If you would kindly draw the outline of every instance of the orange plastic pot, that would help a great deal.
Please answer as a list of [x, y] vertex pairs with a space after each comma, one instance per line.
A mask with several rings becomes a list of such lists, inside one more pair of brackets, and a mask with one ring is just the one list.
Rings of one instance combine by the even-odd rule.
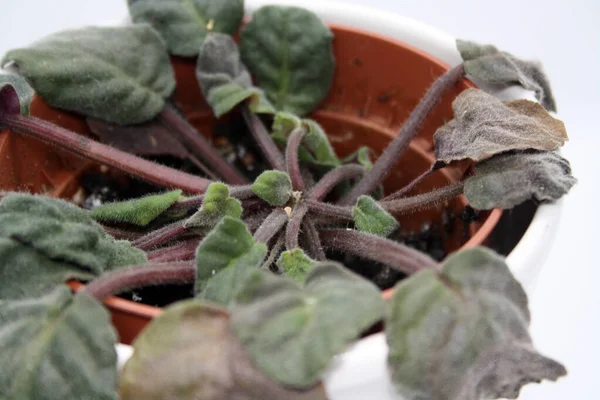
[[[339, 156], [346, 156], [365, 144], [371, 148], [374, 156], [380, 154], [399, 129], [435, 78], [448, 69], [447, 65], [406, 44], [354, 28], [332, 25], [335, 36], [334, 49], [337, 62], [333, 86], [328, 97], [312, 116], [324, 127]], [[33, 140], [8, 131], [0, 132], [0, 189], [5, 190], [22, 190], [70, 199], [79, 189], [78, 180], [80, 173], [92, 164]], [[452, 101], [463, 89], [474, 85], [465, 79], [445, 95], [428, 119], [419, 135], [385, 181], [386, 192], [391, 192], [405, 185], [428, 168], [434, 160], [432, 138], [436, 129], [453, 116], [451, 106]], [[202, 97], [194, 72], [195, 60], [174, 57], [172, 61], [177, 78], [176, 101], [188, 120], [207, 136], [212, 130], [215, 120], [209, 107]], [[121, 342], [129, 344], [150, 320], [160, 313], [160, 309], [111, 296], [105, 302], [112, 313], [113, 322], [119, 332]], [[31, 114], [84, 135], [91, 135], [84, 119], [77, 115], [52, 108], [36, 95], [31, 105]], [[463, 234], [446, 237], [445, 242], [446, 251], [451, 251], [484, 244], [502, 213], [495, 209], [478, 223], [471, 224], [470, 240], [465, 241]], [[443, 207], [459, 212], [468, 204], [462, 196], [442, 205], [404, 217], [400, 221], [404, 229], [418, 231], [424, 221], [440, 221]], [[413, 194], [427, 191], [461, 179], [470, 165], [462, 165], [437, 171], [413, 190]], [[389, 289], [382, 294], [387, 298], [392, 294]], [[72, 284], [77, 289], [83, 288], [82, 284]]]

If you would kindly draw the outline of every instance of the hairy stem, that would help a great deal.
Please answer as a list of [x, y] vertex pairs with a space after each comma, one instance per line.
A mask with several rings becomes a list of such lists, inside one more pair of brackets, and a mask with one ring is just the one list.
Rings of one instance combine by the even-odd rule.
[[165, 243], [170, 240], [179, 236], [184, 233], [188, 232], [187, 230], [183, 225], [181, 221], [177, 221], [157, 230], [156, 230], [145, 235], [132, 242], [132, 245], [142, 250], [147, 250]]
[[318, 232], [314, 223], [310, 218], [306, 218], [303, 224], [306, 234], [306, 239], [308, 250], [310, 256], [319, 261], [323, 261], [327, 259], [324, 251], [322, 245]]
[[166, 262], [181, 261], [193, 259], [197, 248], [200, 242], [197, 238], [179, 243], [175, 245], [158, 249], [148, 253], [148, 260], [153, 263]]
[[432, 268], [437, 269], [438, 265], [436, 261], [427, 255], [402, 244], [382, 237], [354, 230], [338, 229], [326, 229], [319, 232], [324, 246], [334, 250], [349, 253], [383, 263], [395, 269], [407, 274], [412, 274], [426, 268]]
[[156, 263], [116, 270], [105, 274], [88, 284], [84, 290], [84, 292], [100, 301], [109, 296], [125, 292], [136, 288], [168, 284], [181, 284], [194, 282], [196, 275], [196, 269], [193, 262], [187, 261], [185, 262], [177, 262], [165, 264]]
[[306, 199], [306, 203], [311, 211], [323, 215], [333, 217], [344, 220], [353, 220], [352, 207], [346, 206], [340, 206], [322, 202], [310, 199]]
[[264, 243], [268, 243], [280, 230], [287, 221], [288, 221], [288, 217], [286, 213], [283, 209], [277, 208], [272, 211], [255, 232], [253, 236], [256, 242]]
[[301, 142], [306, 132], [305, 127], [300, 127], [293, 130], [287, 142], [286, 153], [287, 171], [292, 183], [293, 190], [304, 192], [305, 187], [300, 167], [298, 150]]
[[208, 163], [214, 170], [220, 176], [229, 183], [234, 184], [243, 184], [247, 182], [245, 178], [232, 166], [225, 161], [204, 137], [184, 118], [179, 113], [172, 105], [167, 103], [157, 118], [169, 129], [180, 135], [192, 152], [200, 157]]
[[426, 193], [406, 198], [403, 198], [396, 200], [378, 202], [380, 206], [390, 213], [396, 215], [409, 213], [428, 208], [457, 196], [463, 193], [464, 186], [464, 182], [458, 182], [448, 186]]
[[137, 239], [144, 235], [144, 233], [135, 232], [117, 228], [104, 225], [101, 225], [104, 231], [111, 236], [116, 239], [121, 239], [128, 240], [132, 241]]
[[245, 103], [241, 108], [243, 117], [251, 133], [261, 149], [267, 161], [268, 161], [272, 168], [283, 171], [285, 170], [285, 160], [283, 155], [272, 138], [267, 129], [259, 117], [252, 113]]
[[33, 117], [24, 117], [20, 115], [14, 115], [0, 114], [0, 125], [14, 132], [26, 135], [87, 159], [115, 168], [123, 172], [162, 187], [181, 189], [189, 193], [203, 193], [212, 181], [160, 165], [95, 141], [43, 120]]
[[286, 247], [289, 251], [299, 247], [299, 238], [300, 230], [304, 217], [308, 211], [308, 207], [305, 202], [301, 202], [293, 208], [292, 214], [288, 222], [286, 232]]
[[399, 190], [385, 197], [382, 201], [388, 201], [397, 199], [401, 198], [434, 172], [436, 170], [430, 169], [420, 175], [412, 181], [407, 185]]
[[[261, 269], [270, 269], [271, 265], [273, 265], [277, 260], [277, 258], [281, 252], [285, 243], [285, 235], [280, 233], [273, 246], [271, 248], [267, 260], [262, 264]], [[283, 273], [283, 271], [279, 270], [279, 266], [277, 268], [280, 273]]]
[[464, 66], [461, 64], [448, 71], [438, 78], [428, 90], [420, 102], [412, 112], [396, 137], [388, 146], [383, 153], [376, 161], [371, 170], [366, 174], [362, 178], [341, 201], [340, 204], [345, 205], [349, 205], [354, 204], [361, 195], [373, 192], [395, 165], [409, 145], [412, 140], [419, 132], [421, 126], [434, 107], [440, 99], [444, 92], [454, 86], [465, 75]]
[[310, 190], [309, 198], [316, 200], [322, 200], [333, 188], [344, 180], [354, 178], [360, 176], [365, 172], [365, 168], [358, 164], [348, 164], [336, 168], [330, 171], [320, 179], [320, 181]]

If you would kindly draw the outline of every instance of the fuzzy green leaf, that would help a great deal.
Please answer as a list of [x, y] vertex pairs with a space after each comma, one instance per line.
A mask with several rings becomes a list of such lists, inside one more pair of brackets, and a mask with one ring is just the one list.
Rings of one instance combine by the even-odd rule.
[[223, 217], [227, 216], [235, 218], [240, 218], [243, 210], [240, 200], [230, 197], [230, 192], [228, 186], [220, 182], [216, 182], [209, 185], [204, 197], [201, 208], [184, 223], [185, 228], [213, 228]]
[[34, 92], [25, 79], [21, 76], [3, 73], [0, 73], [0, 112], [4, 112], [25, 115], [29, 115], [29, 108]]
[[203, 95], [211, 106], [215, 115], [219, 117], [227, 113], [244, 101], [248, 101], [249, 109], [256, 113], [274, 113], [273, 107], [266, 98], [262, 90], [254, 86], [247, 69], [241, 61], [237, 45], [229, 35], [215, 33], [207, 36], [201, 48], [196, 69], [196, 75], [201, 87]]
[[399, 227], [399, 224], [395, 218], [388, 213], [371, 197], [362, 195], [359, 198], [356, 205], [353, 209], [353, 217], [358, 230], [380, 236], [386, 237]]
[[0, 347], [2, 351], [0, 358], [0, 399], [38, 399], [51, 400], [80, 399], [117, 400], [117, 358], [114, 346], [117, 341], [117, 336], [111, 323], [109, 314], [99, 302], [84, 293], [73, 296], [67, 286], [61, 285], [42, 297], [19, 300], [0, 300]]
[[171, 95], [175, 87], [175, 79], [164, 43], [157, 32], [148, 25], [141, 24], [124, 27], [92, 27], [55, 33], [28, 47], [9, 51], [2, 60], [2, 65], [14, 60], [22, 74], [32, 86], [51, 106], [77, 112], [84, 115], [123, 125], [142, 123], [154, 118], [164, 107], [164, 99]]
[[378, 289], [375, 285], [353, 273], [340, 264], [332, 262], [316, 263], [301, 289], [293, 280], [264, 271], [257, 271], [250, 274], [236, 297], [232, 311], [232, 326], [259, 369], [268, 376], [289, 387], [308, 388], [316, 384], [334, 356], [342, 351], [365, 330], [382, 318], [385, 304]]
[[284, 112], [278, 112], [275, 117], [272, 128], [274, 140], [280, 143], [285, 144], [293, 131], [297, 128], [303, 126], [306, 128], [306, 133], [303, 138], [302, 143], [299, 149], [299, 159], [303, 162], [327, 170], [332, 169], [342, 164], [341, 163], [329, 141], [328, 137], [320, 125], [314, 121], [309, 119], [300, 119], [296, 116], [290, 113]]
[[285, 275], [302, 284], [305, 280], [306, 276], [315, 265], [315, 261], [306, 255], [302, 249], [297, 248], [295, 249], [282, 252], [276, 264]]
[[361, 146], [358, 150], [343, 159], [342, 162], [344, 164], [357, 162], [364, 167], [366, 171], [370, 171], [372, 169], [373, 165], [370, 154], [370, 148], [365, 146]]
[[469, 75], [490, 84], [519, 84], [525, 89], [534, 91], [537, 99], [547, 110], [556, 112], [556, 104], [551, 89], [549, 80], [543, 71], [541, 64], [537, 62], [521, 60], [509, 53], [500, 51], [495, 46], [489, 45], [481, 45], [477, 43], [458, 39], [456, 45], [464, 61], [465, 72]]
[[146, 262], [145, 253], [132, 247], [128, 241], [116, 241], [105, 233], [99, 225], [95, 223], [86, 211], [64, 201], [29, 195], [16, 194], [5, 197], [0, 203], [0, 299], [14, 299], [34, 296], [45, 292], [49, 289], [70, 279], [78, 279], [87, 280], [100, 275], [108, 270], [122, 266], [142, 264]]
[[434, 137], [436, 160], [448, 163], [456, 160], [469, 159], [476, 161], [481, 161], [498, 154], [514, 150], [525, 150], [530, 149], [551, 151], [563, 146], [568, 139], [567, 133], [563, 122], [554, 118], [538, 103], [527, 100], [519, 100], [508, 102], [502, 102], [495, 97], [477, 89], [466, 89], [453, 101], [454, 119], [437, 130]]
[[166, 193], [154, 195], [150, 195], [126, 201], [106, 204], [93, 209], [90, 213], [91, 217], [97, 220], [105, 222], [122, 223], [127, 223], [141, 226], [145, 226], [157, 218], [177, 201], [178, 201], [182, 193], [182, 190], [175, 190]]
[[168, 307], [143, 330], [133, 344], [135, 351], [124, 367], [120, 381], [120, 392], [122, 400], [162, 400], [166, 399], [187, 400], [283, 400], [326, 400], [322, 386], [309, 391], [296, 391], [282, 387], [257, 370], [231, 330], [227, 311], [196, 300], [187, 300]]
[[222, 305], [228, 305], [233, 299], [249, 272], [260, 267], [267, 253], [267, 246], [262, 243], [255, 243], [251, 234], [246, 226], [241, 220], [227, 216], [225, 216], [200, 244], [196, 252], [197, 277], [195, 287], [196, 297], [206, 299]]
[[420, 272], [401, 282], [396, 286], [391, 302], [390, 314], [386, 323], [386, 336], [390, 347], [388, 362], [392, 377], [405, 400], [476, 400], [506, 398], [516, 399], [523, 384], [547, 379], [554, 380], [567, 373], [562, 365], [539, 354], [534, 349], [528, 332], [529, 318], [526, 294], [510, 272], [503, 258], [484, 248], [475, 248], [454, 254], [446, 260], [440, 273], [430, 269]]
[[270, 171], [266, 171], [257, 177], [252, 186], [252, 190], [255, 194], [268, 203], [273, 206], [281, 206], [286, 204], [289, 200], [292, 194], [292, 186], [290, 177], [286, 172], [272, 170]]
[[335, 64], [332, 48], [333, 35], [329, 28], [312, 12], [296, 7], [266, 6], [255, 11], [250, 22], [243, 28], [240, 38], [240, 48], [243, 60], [278, 111], [288, 111], [302, 116], [311, 112], [325, 98], [331, 87]]
[[532, 199], [539, 201], [551, 201], [559, 199], [571, 189], [577, 181], [571, 174], [571, 168], [568, 161], [555, 152], [532, 152], [528, 153], [511, 153], [501, 154], [475, 165], [475, 174], [465, 181], [464, 193], [472, 207], [482, 210], [497, 208], [510, 209], [527, 200]]
[[133, 21], [137, 23], [149, 23], [160, 33], [166, 42], [170, 52], [175, 55], [184, 56], [196, 56], [207, 35], [211, 32], [219, 32], [231, 35], [235, 34], [241, 23], [244, 13], [244, 0], [128, 0], [129, 11]]

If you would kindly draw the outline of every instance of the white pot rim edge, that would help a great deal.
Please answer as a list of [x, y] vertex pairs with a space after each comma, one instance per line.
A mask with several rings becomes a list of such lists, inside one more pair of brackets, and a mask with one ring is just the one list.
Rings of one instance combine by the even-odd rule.
[[[246, 12], [248, 16], [256, 9], [267, 4], [282, 4], [300, 6], [311, 10], [320, 16], [324, 21], [362, 29], [400, 40], [426, 52], [452, 66], [459, 64], [462, 60], [455, 46], [455, 38], [423, 23], [392, 13], [363, 6], [339, 2], [306, 0], [246, 0]], [[376, 398], [380, 400], [398, 400], [387, 371], [386, 360], [388, 350], [384, 334], [379, 333], [363, 339], [349, 347], [346, 352], [336, 357], [323, 380], [328, 395], [331, 400], [357, 400], [367, 398]], [[563, 203], [559, 201], [555, 203], [540, 205], [528, 229], [516, 247], [506, 258], [510, 268], [526, 289], [531, 289], [545, 257], [547, 247], [551, 244], [558, 230]], [[532, 93], [512, 87], [497, 95], [502, 98], [533, 98]], [[117, 349], [119, 368], [133, 355], [133, 347], [118, 343]]]

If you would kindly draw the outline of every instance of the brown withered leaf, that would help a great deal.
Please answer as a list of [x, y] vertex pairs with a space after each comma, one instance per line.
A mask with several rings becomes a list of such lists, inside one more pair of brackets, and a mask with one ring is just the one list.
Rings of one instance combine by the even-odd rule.
[[468, 89], [460, 94], [453, 102], [454, 119], [438, 129], [434, 137], [436, 160], [447, 163], [458, 160], [469, 159], [476, 161], [482, 161], [497, 154], [513, 150], [525, 150], [530, 149], [550, 151], [555, 150], [563, 145], [569, 139], [563, 122], [553, 117], [538, 103], [527, 100], [519, 100], [508, 102], [503, 102], [491, 95], [477, 89]]
[[540, 63], [533, 61], [525, 61], [518, 58], [509, 53], [501, 51], [492, 45], [482, 45], [475, 42], [457, 39], [456, 45], [464, 61], [465, 71], [470, 76], [491, 84], [519, 84], [526, 89], [534, 91], [537, 99], [547, 110], [556, 112], [556, 103], [552, 93], [549, 80], [545, 74]]
[[92, 118], [87, 118], [87, 125], [94, 134], [98, 136], [101, 142], [132, 154], [144, 156], [168, 155], [180, 158], [187, 158], [188, 152], [185, 148], [167, 128], [163, 126], [160, 122], [153, 120], [143, 124], [123, 126], [109, 123], [104, 121]]
[[496, 208], [509, 209], [531, 198], [541, 201], [547, 201], [556, 200], [566, 194], [577, 181], [571, 174], [571, 169], [568, 161], [555, 152], [540, 152], [520, 153], [516, 152], [498, 155], [475, 165], [475, 174], [465, 181], [464, 193], [472, 207], [479, 209], [489, 209]]
[[168, 308], [143, 331], [133, 344], [134, 353], [131, 359], [127, 362], [121, 375], [121, 396], [123, 400], [152, 400], [165, 399], [194, 400], [198, 399], [207, 400], [327, 400], [322, 385], [306, 391], [289, 390], [281, 386], [258, 371], [251, 361], [239, 341], [230, 329], [229, 315], [226, 310], [208, 304], [198, 300], [188, 300], [176, 304]]

